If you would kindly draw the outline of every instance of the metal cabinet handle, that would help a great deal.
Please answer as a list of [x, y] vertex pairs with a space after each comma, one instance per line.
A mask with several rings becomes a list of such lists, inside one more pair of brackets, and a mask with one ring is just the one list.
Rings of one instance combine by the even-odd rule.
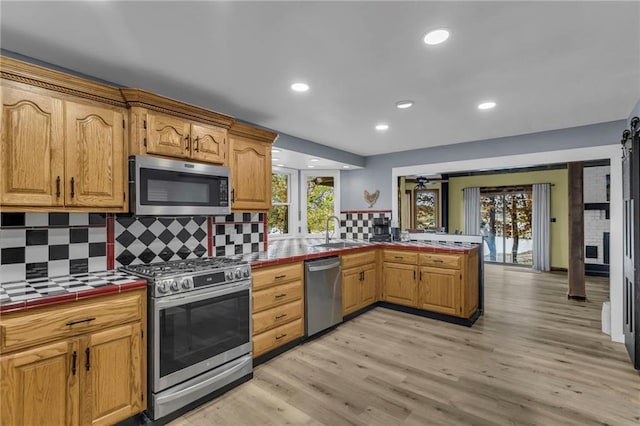
[[395, 259], [403, 259], [403, 256], [394, 256]]
[[197, 136], [194, 141], [194, 150], [195, 152], [199, 152], [199, 136]]
[[75, 350], [72, 354], [72, 365], [71, 370], [73, 375], [76, 375], [77, 354], [77, 353]]
[[287, 294], [288, 293], [283, 293], [281, 294], [275, 295], [275, 298], [278, 299], [286, 296]]
[[70, 183], [71, 185], [70, 194], [71, 198], [74, 198], [75, 192], [75, 182], [74, 177], [71, 177]]
[[419, 280], [422, 281], [423, 277], [422, 279], [423, 274], [422, 276], [422, 271], [420, 271], [420, 276]]
[[275, 318], [275, 320], [279, 320], [287, 316], [287, 314], [279, 314], [281, 315], [276, 315]]
[[74, 326], [72, 325], [88, 322], [90, 322], [96, 319], [95, 317], [92, 317], [85, 319], [66, 323], [67, 326]]
[[88, 371], [90, 370], [90, 348], [86, 348], [85, 352], [86, 356], [86, 362], [85, 366], [87, 372]]
[[279, 335], [275, 337], [276, 340], [280, 340], [280, 339], [285, 337], [288, 335], [285, 333], [280, 335]]
[[235, 189], [232, 189], [231, 192], [231, 203], [235, 203], [234, 202]]
[[57, 175], [56, 182], [56, 197], [59, 198], [61, 194], [60, 187], [61, 180], [59, 175], [58, 177]]
[[284, 274], [282, 275], [278, 275], [273, 278], [277, 279], [281, 279], [286, 277], [288, 275]]
[[445, 262], [441, 259], [433, 259], [433, 262], [436, 263], [443, 263]]
[[188, 133], [185, 137], [185, 150], [190, 150], [190, 136]]

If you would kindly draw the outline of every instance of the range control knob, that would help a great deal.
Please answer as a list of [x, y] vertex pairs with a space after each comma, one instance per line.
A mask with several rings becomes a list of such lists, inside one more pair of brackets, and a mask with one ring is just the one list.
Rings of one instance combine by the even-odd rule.
[[239, 269], [238, 268], [235, 272], [235, 277], [238, 279], [242, 278], [242, 271]]
[[188, 289], [192, 287], [192, 284], [190, 280], [188, 279], [184, 279], [181, 284], [183, 289]]
[[234, 276], [234, 275], [233, 271], [227, 271], [225, 277], [227, 281], [233, 280]]
[[179, 284], [177, 280], [172, 280], [171, 283], [171, 290], [175, 291], [179, 291]]
[[159, 293], [163, 294], [168, 292], [168, 283], [165, 281], [161, 281], [159, 282], [158, 282], [156, 287], [158, 292]]
[[248, 278], [250, 276], [250, 272], [249, 268], [245, 268], [243, 272], [243, 276], [246, 278]]

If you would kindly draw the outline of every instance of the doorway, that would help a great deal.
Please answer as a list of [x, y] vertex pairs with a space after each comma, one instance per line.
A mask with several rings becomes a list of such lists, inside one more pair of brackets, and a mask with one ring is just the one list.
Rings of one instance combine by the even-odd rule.
[[490, 188], [481, 188], [481, 231], [485, 239], [485, 261], [506, 264], [532, 266], [533, 262], [532, 250], [533, 246], [532, 235], [532, 186], [526, 186]]

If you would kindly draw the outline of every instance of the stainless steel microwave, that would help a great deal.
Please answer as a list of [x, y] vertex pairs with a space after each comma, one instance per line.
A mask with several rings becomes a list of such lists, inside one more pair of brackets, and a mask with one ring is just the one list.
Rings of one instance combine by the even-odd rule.
[[231, 213], [230, 182], [230, 169], [226, 167], [144, 156], [130, 156], [129, 161], [129, 177], [130, 211], [138, 215], [225, 215]]

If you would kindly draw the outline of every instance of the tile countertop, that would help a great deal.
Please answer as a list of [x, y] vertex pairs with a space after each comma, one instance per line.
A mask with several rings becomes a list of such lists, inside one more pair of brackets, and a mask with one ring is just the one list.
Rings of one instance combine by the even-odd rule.
[[117, 271], [104, 271], [49, 278], [42, 278], [24, 281], [9, 282], [0, 284], [0, 313], [5, 313], [55, 304], [109, 294], [117, 293], [145, 287], [147, 282], [143, 279]]
[[427, 241], [389, 242], [372, 242], [336, 239], [331, 242], [358, 242], [359, 246], [335, 249], [317, 246], [324, 243], [324, 239], [304, 238], [289, 238], [269, 241], [268, 250], [242, 256], [243, 259], [251, 263], [252, 268], [257, 268], [305, 260], [355, 252], [372, 248], [385, 248], [402, 249], [426, 252], [457, 253], [468, 253], [477, 248], [478, 244], [468, 243], [436, 242]]

